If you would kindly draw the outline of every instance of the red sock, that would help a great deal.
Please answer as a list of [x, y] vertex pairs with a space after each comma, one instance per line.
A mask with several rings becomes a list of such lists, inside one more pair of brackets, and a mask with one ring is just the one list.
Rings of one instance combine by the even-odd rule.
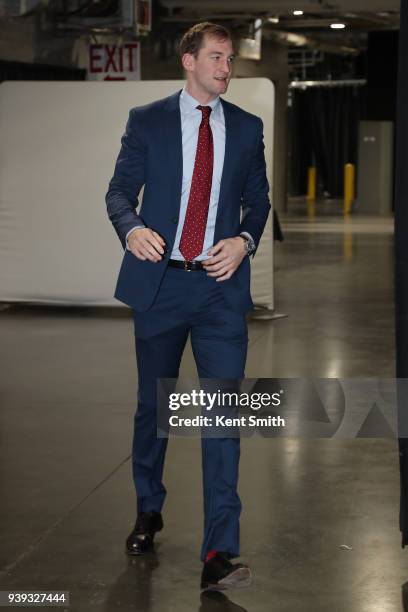
[[207, 555], [205, 559], [205, 563], [206, 563], [212, 559], [217, 553], [217, 551], [215, 550], [211, 550]]

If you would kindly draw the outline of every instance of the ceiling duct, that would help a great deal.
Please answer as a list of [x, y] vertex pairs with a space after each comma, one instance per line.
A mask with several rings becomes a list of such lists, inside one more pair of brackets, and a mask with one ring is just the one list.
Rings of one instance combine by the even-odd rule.
[[248, 38], [244, 38], [240, 39], [239, 45], [239, 49], [238, 54], [242, 59], [257, 60], [261, 59], [262, 26], [262, 19], [256, 19], [254, 23], [251, 26], [251, 33], [252, 35]]

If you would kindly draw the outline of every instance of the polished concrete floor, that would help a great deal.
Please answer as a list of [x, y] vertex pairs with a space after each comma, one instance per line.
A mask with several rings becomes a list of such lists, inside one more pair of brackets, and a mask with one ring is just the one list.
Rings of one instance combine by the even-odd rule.
[[[155, 553], [132, 561], [123, 554], [124, 540], [135, 519], [129, 455], [136, 385], [131, 318], [116, 312], [6, 308], [0, 313], [1, 357], [1, 421], [0, 589], [70, 591], [70, 610], [161, 612], [297, 611], [392, 612], [403, 610], [404, 583], [408, 580], [408, 551], [401, 550], [398, 526], [399, 480], [396, 442], [389, 439], [266, 439], [259, 437], [243, 440], [239, 488], [243, 500], [241, 558], [250, 564], [255, 575], [252, 588], [223, 595], [199, 594], [200, 565], [198, 558], [202, 520], [199, 440], [181, 437], [170, 441], [166, 467], [167, 499], [165, 509], [165, 528], [159, 536]], [[269, 321], [251, 320], [247, 377], [393, 377], [394, 371], [392, 220], [358, 219], [346, 223], [340, 218], [309, 214], [284, 218], [285, 242], [276, 244], [275, 273], [276, 311], [288, 316]], [[183, 359], [182, 374], [194, 374], [194, 364], [189, 349]]]

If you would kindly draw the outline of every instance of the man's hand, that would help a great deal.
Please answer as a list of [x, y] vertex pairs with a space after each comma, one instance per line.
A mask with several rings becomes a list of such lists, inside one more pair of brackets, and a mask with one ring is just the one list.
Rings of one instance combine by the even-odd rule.
[[209, 276], [216, 277], [216, 281], [223, 281], [229, 279], [234, 273], [239, 266], [246, 255], [245, 241], [243, 237], [237, 236], [238, 237], [229, 238], [221, 240], [208, 251], [209, 259], [202, 261], [203, 265]]
[[127, 242], [129, 250], [140, 260], [148, 260], [154, 262], [160, 261], [165, 251], [165, 242], [161, 236], [156, 232], [149, 228], [136, 228], [129, 234]]

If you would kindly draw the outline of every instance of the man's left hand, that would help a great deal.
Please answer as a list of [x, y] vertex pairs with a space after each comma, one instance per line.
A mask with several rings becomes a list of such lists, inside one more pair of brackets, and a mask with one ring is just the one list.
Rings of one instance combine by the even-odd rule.
[[210, 258], [202, 262], [204, 268], [209, 276], [215, 277], [217, 282], [226, 280], [230, 278], [239, 266], [246, 255], [245, 240], [240, 236], [221, 240], [207, 251]]

